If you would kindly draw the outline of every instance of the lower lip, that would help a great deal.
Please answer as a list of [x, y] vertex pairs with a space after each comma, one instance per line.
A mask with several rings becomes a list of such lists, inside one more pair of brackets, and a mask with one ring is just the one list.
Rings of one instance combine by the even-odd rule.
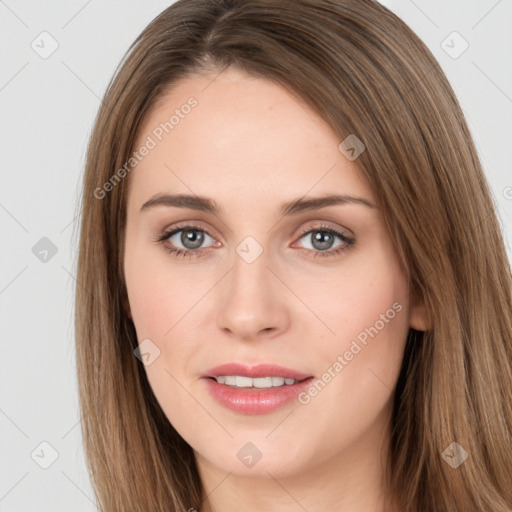
[[219, 384], [215, 379], [209, 378], [204, 378], [207, 388], [214, 398], [223, 406], [236, 412], [251, 415], [263, 414], [272, 412], [284, 406], [292, 401], [309, 386], [313, 378], [312, 376], [302, 381], [292, 385], [283, 385], [278, 387], [266, 388], [236, 388], [223, 384]]

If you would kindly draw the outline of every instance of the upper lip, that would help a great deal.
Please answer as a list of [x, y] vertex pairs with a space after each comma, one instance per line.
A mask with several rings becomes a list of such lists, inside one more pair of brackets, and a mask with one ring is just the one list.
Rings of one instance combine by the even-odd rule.
[[278, 365], [265, 363], [254, 365], [249, 365], [233, 362], [220, 365], [207, 370], [201, 377], [235, 376], [243, 376], [255, 378], [271, 376], [275, 377], [292, 378], [296, 380], [303, 380], [311, 376], [311, 375]]

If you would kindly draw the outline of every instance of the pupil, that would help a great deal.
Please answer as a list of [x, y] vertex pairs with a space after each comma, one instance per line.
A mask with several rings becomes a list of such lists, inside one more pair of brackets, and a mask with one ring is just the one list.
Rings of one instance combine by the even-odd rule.
[[185, 247], [192, 249], [197, 248], [201, 246], [205, 235], [201, 232], [194, 230], [184, 230], [181, 237], [181, 241]]
[[333, 236], [331, 233], [325, 232], [317, 232], [313, 236], [313, 245], [316, 249], [320, 250], [325, 249], [329, 249], [332, 244], [332, 240]]

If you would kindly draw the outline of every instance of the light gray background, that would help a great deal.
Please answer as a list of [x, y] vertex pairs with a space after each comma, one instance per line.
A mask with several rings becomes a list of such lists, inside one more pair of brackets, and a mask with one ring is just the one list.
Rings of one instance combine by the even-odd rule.
[[[76, 251], [74, 235], [78, 186], [82, 175], [86, 145], [100, 100], [113, 71], [135, 36], [172, 1], [144, 1], [54, 0], [50, 2], [0, 0], [0, 122], [1, 158], [0, 219], [2, 245], [0, 275], [0, 321], [2, 356], [0, 387], [0, 511], [97, 511], [85, 466], [81, 444], [75, 371], [73, 313]], [[510, 168], [512, 124], [512, 68], [509, 61], [512, 48], [512, 1], [387, 0], [383, 2], [409, 24], [431, 49], [447, 74], [464, 109], [496, 200], [509, 252], [512, 235], [512, 173]], [[31, 249], [45, 236], [56, 246], [56, 254], [43, 263]], [[44, 59], [30, 47], [35, 46], [40, 53], [51, 49], [52, 39], [39, 35], [46, 30], [59, 45], [52, 55]], [[462, 49], [463, 41], [452, 34], [456, 30], [470, 45], [457, 59], [452, 57]], [[59, 455], [46, 470], [40, 466], [52, 462], [52, 449]]]

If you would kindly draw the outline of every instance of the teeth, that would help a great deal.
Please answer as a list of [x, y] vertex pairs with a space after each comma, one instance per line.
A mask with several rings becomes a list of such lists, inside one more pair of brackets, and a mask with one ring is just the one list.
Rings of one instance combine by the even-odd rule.
[[251, 378], [244, 376], [219, 376], [215, 378], [219, 384], [223, 384], [242, 388], [246, 387], [261, 388], [279, 387], [285, 385], [292, 385], [298, 382], [296, 379], [270, 376], [266, 377]]
[[238, 387], [251, 387], [253, 382], [253, 379], [247, 377], [241, 376], [236, 376], [235, 379], [235, 385]]

